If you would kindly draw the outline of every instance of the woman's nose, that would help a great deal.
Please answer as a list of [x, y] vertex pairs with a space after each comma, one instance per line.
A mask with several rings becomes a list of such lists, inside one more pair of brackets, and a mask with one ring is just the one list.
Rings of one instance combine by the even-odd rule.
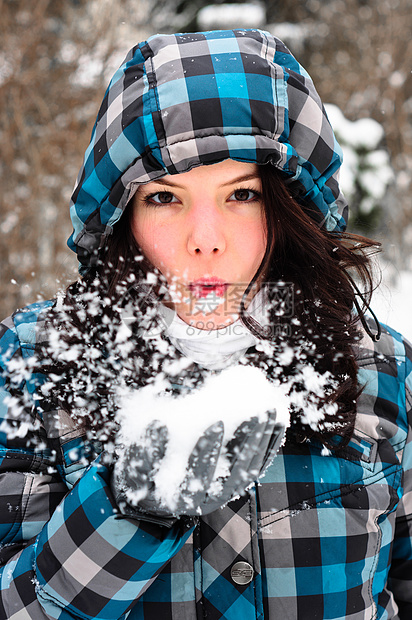
[[220, 254], [226, 250], [226, 244], [222, 217], [217, 208], [209, 203], [203, 203], [193, 206], [188, 217], [188, 224], [189, 228], [188, 233], [187, 247], [190, 254], [194, 255], [199, 254], [206, 256], [213, 254]]

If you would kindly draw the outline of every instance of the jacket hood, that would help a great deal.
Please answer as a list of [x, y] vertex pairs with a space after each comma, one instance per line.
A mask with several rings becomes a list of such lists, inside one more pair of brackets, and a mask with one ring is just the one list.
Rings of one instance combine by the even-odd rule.
[[342, 154], [311, 78], [281, 41], [269, 33], [259, 30], [239, 29], [189, 34], [156, 35], [137, 45], [130, 51], [110, 82], [99, 112], [72, 197], [71, 216], [74, 230], [67, 244], [78, 254], [81, 274], [86, 272], [122, 214], [134, 187], [166, 175], [185, 172], [199, 165], [215, 163], [230, 158], [239, 161], [273, 165], [281, 171], [298, 200], [320, 227], [330, 231], [345, 231], [348, 207], [338, 185], [338, 171], [342, 162]]

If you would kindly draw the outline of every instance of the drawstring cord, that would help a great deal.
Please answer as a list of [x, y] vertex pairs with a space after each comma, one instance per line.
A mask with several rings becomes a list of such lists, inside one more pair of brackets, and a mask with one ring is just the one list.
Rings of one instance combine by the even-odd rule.
[[361, 309], [358, 300], [354, 297], [354, 304], [358, 313], [361, 322], [366, 332], [374, 342], [379, 341], [381, 336], [381, 326], [375, 314], [361, 292], [358, 287], [350, 276], [348, 276], [352, 286], [357, 294], [362, 300], [364, 304], [372, 316], [375, 322], [377, 330], [376, 335], [372, 332], [364, 317], [364, 314]]

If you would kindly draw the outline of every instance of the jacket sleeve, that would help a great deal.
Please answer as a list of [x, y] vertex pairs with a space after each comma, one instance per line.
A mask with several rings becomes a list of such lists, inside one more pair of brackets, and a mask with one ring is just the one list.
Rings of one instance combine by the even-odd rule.
[[[121, 619], [131, 609], [162, 568], [183, 545], [191, 530], [178, 521], [170, 530], [150, 523], [121, 518], [110, 491], [110, 471], [97, 461], [91, 464], [70, 491], [51, 466], [46, 445], [28, 446], [23, 432], [25, 428], [14, 415], [16, 388], [7, 390], [8, 361], [13, 360], [11, 366], [18, 369], [22, 354], [20, 344], [12, 325], [2, 326], [0, 334], [0, 407], [0, 618], [43, 620], [52, 618], [61, 620], [79, 618]], [[30, 393], [26, 376], [18, 388]]]
[[403, 495], [397, 510], [396, 525], [391, 567], [389, 575], [389, 585], [399, 609], [399, 620], [410, 620], [412, 616], [412, 348], [406, 341], [406, 356], [405, 373], [407, 422], [409, 426], [408, 438], [405, 446], [402, 459], [403, 467]]

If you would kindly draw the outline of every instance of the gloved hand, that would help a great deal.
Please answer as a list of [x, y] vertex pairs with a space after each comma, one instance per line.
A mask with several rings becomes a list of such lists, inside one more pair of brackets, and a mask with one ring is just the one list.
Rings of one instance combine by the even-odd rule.
[[276, 411], [269, 411], [265, 420], [261, 421], [256, 417], [242, 423], [235, 432], [233, 438], [223, 446], [224, 430], [223, 422], [218, 422], [209, 427], [198, 440], [188, 460], [184, 479], [170, 498], [160, 497], [156, 486], [155, 479], [167, 450], [168, 430], [157, 421], [153, 421], [146, 429], [145, 437], [141, 443], [132, 445], [122, 452], [115, 464], [112, 479], [112, 490], [122, 513], [132, 517], [170, 526], [182, 515], [193, 516], [207, 514], [223, 506], [240, 494], [264, 471], [276, 453], [284, 433], [284, 427], [276, 421]]

